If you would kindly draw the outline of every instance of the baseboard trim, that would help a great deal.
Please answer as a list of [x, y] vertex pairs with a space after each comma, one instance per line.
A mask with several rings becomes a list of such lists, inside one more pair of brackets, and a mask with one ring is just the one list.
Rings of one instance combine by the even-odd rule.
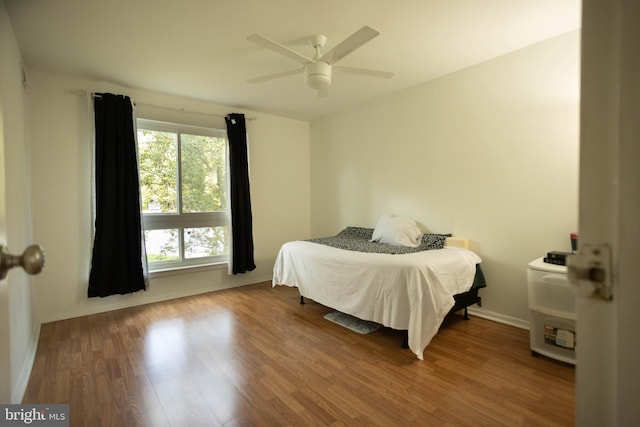
[[265, 277], [252, 277], [244, 281], [232, 283], [227, 283], [219, 285], [214, 288], [209, 287], [196, 289], [192, 289], [188, 291], [180, 291], [160, 294], [156, 295], [150, 294], [145, 296], [144, 300], [136, 300], [129, 302], [121, 299], [115, 303], [110, 303], [106, 302], [102, 304], [87, 306], [71, 311], [57, 314], [40, 318], [40, 323], [44, 324], [53, 322], [63, 320], [112, 311], [138, 306], [187, 297], [212, 292], [233, 288], [251, 285], [268, 281], [271, 282], [271, 276]]
[[11, 395], [11, 404], [21, 404], [27, 388], [34, 362], [38, 344], [41, 326], [40, 322], [36, 322], [29, 343], [28, 349], [21, 367], [20, 368], [20, 374]]
[[502, 314], [480, 308], [472, 307], [468, 307], [469, 314], [482, 318], [511, 326], [521, 329], [529, 330], [529, 321], [527, 321]]

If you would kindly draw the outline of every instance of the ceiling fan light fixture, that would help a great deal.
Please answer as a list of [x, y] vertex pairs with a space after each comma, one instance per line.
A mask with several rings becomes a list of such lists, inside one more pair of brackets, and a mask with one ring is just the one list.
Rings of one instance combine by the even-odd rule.
[[316, 90], [325, 89], [329, 87], [331, 83], [331, 67], [328, 63], [321, 61], [316, 62], [305, 64], [305, 74], [307, 85], [311, 88]]
[[[326, 97], [332, 82], [332, 66], [346, 56], [379, 35], [379, 32], [367, 26], [364, 26], [322, 55], [320, 51], [327, 41], [327, 36], [317, 34], [309, 37], [309, 41], [315, 52], [312, 59], [282, 44], [255, 33], [247, 37], [248, 40], [271, 50], [296, 62], [304, 67], [246, 80], [251, 83], [263, 82], [304, 72], [306, 82], [308, 87], [318, 92], [319, 97]], [[336, 66], [336, 70], [373, 77], [386, 78], [391, 78], [393, 73], [379, 71], [362, 68]]]

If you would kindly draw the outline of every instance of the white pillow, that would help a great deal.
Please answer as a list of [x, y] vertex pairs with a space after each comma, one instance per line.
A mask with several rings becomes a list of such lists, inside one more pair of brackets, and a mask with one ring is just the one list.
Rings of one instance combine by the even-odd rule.
[[379, 218], [373, 233], [372, 238], [372, 242], [384, 243], [392, 245], [401, 246], [415, 247], [419, 246], [422, 233], [414, 220], [398, 217], [393, 217], [388, 215], [384, 215]]

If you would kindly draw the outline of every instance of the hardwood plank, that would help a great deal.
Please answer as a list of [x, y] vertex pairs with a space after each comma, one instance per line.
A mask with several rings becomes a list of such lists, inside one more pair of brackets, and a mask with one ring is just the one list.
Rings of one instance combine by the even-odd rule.
[[449, 316], [424, 353], [424, 362], [400, 347], [402, 332], [384, 328], [368, 335], [356, 334], [322, 318], [332, 310], [310, 300], [300, 306], [297, 290], [285, 287], [274, 287], [264, 283], [42, 325], [38, 349], [23, 403], [69, 403], [71, 426], [370, 426], [374, 425], [495, 426], [572, 426], [575, 421], [575, 367], [543, 357], [531, 357], [528, 332], [472, 316], [467, 322], [457, 315]]

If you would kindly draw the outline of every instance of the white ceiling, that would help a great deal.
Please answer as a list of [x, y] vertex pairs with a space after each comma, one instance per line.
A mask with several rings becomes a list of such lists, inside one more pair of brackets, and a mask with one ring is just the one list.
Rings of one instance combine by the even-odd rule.
[[[125, 86], [184, 96], [230, 106], [306, 120], [312, 120], [362, 102], [371, 100], [473, 65], [580, 27], [581, 0], [239, 0], [4, 0], [27, 68], [116, 83]], [[340, 61], [339, 65], [391, 71], [396, 75], [390, 80], [347, 74], [334, 74], [329, 96], [321, 99], [305, 84], [303, 74], [257, 84], [246, 83], [246, 79], [300, 67], [297, 63], [245, 39], [255, 32], [282, 43], [306, 56], [313, 56], [313, 50], [304, 40], [313, 33], [328, 36], [325, 52], [364, 25], [380, 31], [380, 35]]]

